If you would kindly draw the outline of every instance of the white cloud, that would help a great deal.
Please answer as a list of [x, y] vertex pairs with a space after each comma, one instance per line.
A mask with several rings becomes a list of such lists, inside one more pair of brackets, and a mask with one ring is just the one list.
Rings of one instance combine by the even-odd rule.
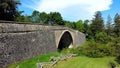
[[32, 3], [31, 4], [27, 4], [26, 6], [33, 9], [37, 10], [41, 12], [43, 12], [43, 11], [48, 13], [50, 12], [54, 12], [56, 11], [61, 13], [64, 19], [75, 21], [79, 20], [80, 19], [91, 19], [95, 12], [98, 11], [102, 11], [109, 10], [110, 8], [111, 3], [112, 5], [112, 0], [31, 0]]

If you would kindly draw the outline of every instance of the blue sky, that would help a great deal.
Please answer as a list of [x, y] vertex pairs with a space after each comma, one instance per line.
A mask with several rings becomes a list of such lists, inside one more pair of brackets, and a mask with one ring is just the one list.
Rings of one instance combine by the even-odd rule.
[[120, 0], [20, 0], [22, 4], [23, 5], [18, 6], [19, 11], [20, 10], [24, 10], [24, 12], [25, 10], [24, 15], [32, 15], [30, 14], [34, 11], [32, 10], [37, 10], [41, 12], [47, 12], [45, 13], [54, 12], [60, 12], [63, 18], [63, 19], [71, 21], [77, 21], [81, 19], [83, 20], [88, 19], [92, 19], [95, 12], [97, 11], [101, 11], [104, 19], [106, 20], [108, 15], [109, 15], [113, 18], [116, 13], [119, 13], [120, 15]]
[[108, 14], [109, 15], [113, 18], [114, 18], [115, 14], [118, 13], [120, 14], [120, 0], [113, 0], [113, 2], [111, 6], [110, 4], [110, 9], [105, 11], [102, 11], [102, 16], [103, 14], [104, 19], [107, 19]]

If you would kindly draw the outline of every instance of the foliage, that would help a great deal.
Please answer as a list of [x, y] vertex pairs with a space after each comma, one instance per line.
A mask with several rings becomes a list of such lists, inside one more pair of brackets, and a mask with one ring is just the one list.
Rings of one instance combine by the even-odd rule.
[[96, 33], [101, 32], [104, 30], [104, 19], [103, 21], [102, 15], [100, 11], [98, 11], [97, 13], [96, 11], [95, 18], [93, 18], [91, 25], [91, 30], [93, 34], [93, 37]]
[[117, 66], [117, 64], [115, 62], [111, 61], [109, 62], [110, 68], [116, 68]]
[[89, 23], [89, 20], [85, 20], [83, 24], [84, 28], [83, 29], [85, 34], [88, 34], [90, 31], [90, 27], [88, 23]]
[[64, 20], [63, 22], [66, 24], [64, 25], [70, 28], [74, 28], [74, 26], [72, 22]]
[[32, 14], [31, 19], [33, 23], [39, 23], [40, 21], [40, 17], [39, 19], [40, 12], [36, 10], [34, 10]]
[[107, 46], [106, 46], [103, 44], [98, 43], [94, 42], [90, 43], [89, 43], [83, 46], [80, 51], [82, 51], [82, 55], [83, 54], [90, 57], [103, 57], [109, 55], [109, 52]]
[[16, 17], [16, 21], [30, 22], [43, 24], [56, 25], [65, 25], [65, 23], [62, 18], [61, 14], [58, 12], [51, 12], [48, 14], [44, 12], [40, 12], [36, 10], [34, 10], [31, 16], [27, 16], [26, 14], [26, 16], [22, 15], [23, 11], [19, 13], [17, 19]]
[[115, 21], [114, 26], [115, 26], [114, 29], [116, 35], [114, 36], [116, 37], [120, 37], [120, 15], [117, 13], [114, 18], [114, 23]]
[[112, 17], [111, 19], [110, 15], [108, 15], [106, 27], [106, 31], [107, 35], [112, 36], [113, 34], [113, 32], [114, 28], [112, 24]]
[[95, 38], [96, 42], [103, 43], [103, 44], [107, 44], [107, 42], [109, 42], [111, 38], [109, 38], [111, 37], [106, 34], [108, 33], [102, 32], [98, 32], [100, 33], [96, 33]]
[[80, 20], [75, 23], [76, 27], [76, 31], [77, 30], [81, 32], [84, 32], [84, 26], [82, 20]]
[[41, 12], [39, 16], [40, 22], [41, 23], [45, 24], [49, 24], [48, 21], [48, 14], [44, 12]]
[[[107, 37], [107, 40], [105, 41], [104, 38], [100, 38], [100, 41], [98, 38], [99, 42], [98, 40], [97, 42], [93, 39], [90, 40], [85, 42], [85, 44], [79, 47], [74, 49], [75, 48], [71, 49], [66, 50], [66, 52], [75, 53], [77, 53], [79, 55], [85, 55], [89, 57], [94, 57], [94, 58], [98, 57], [113, 56], [115, 57], [120, 55], [120, 40], [119, 42], [120, 38], [116, 38], [118, 39], [111, 37], [108, 39]], [[107, 43], [108, 42], [105, 42], [107, 41], [111, 41]]]
[[11, 20], [9, 21], [13, 20], [12, 21], [16, 19], [14, 18], [16, 18], [18, 13], [19, 13], [17, 9], [17, 5], [21, 4], [20, 3], [20, 1], [18, 0], [0, 0], [0, 20]]
[[64, 25], [64, 22], [62, 21], [62, 17], [60, 13], [58, 12], [50, 12], [49, 17], [49, 24], [54, 25], [52, 24]]
[[16, 21], [21, 22], [31, 22], [31, 16], [27, 16], [21, 15], [17, 17], [16, 16]]
[[120, 54], [118, 57], [117, 56], [115, 60], [120, 64]]

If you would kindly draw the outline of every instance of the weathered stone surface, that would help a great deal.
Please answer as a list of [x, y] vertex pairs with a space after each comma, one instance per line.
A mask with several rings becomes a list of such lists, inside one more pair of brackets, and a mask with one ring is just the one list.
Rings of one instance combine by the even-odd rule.
[[38, 31], [32, 32], [16, 33], [0, 33], [0, 67], [9, 65], [9, 64], [17, 62], [23, 60], [31, 58], [38, 56], [42, 54], [46, 54], [46, 53], [58, 51], [56, 50], [54, 33], [51, 29], [51, 31]]
[[11, 32], [28, 32], [33, 31], [46, 30], [60, 30], [69, 29], [69, 28], [61, 26], [52, 26], [46, 25], [32, 24], [24, 24], [10, 23], [6, 23], [2, 22], [4, 23], [0, 23], [0, 33]]

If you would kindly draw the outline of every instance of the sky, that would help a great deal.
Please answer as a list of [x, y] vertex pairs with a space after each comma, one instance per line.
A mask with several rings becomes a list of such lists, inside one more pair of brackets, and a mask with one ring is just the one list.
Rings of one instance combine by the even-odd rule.
[[64, 20], [74, 21], [83, 20], [89, 19], [90, 21], [93, 17], [94, 19], [94, 15], [96, 11], [101, 11], [102, 13], [102, 17], [106, 20], [108, 15], [109, 15], [113, 18], [115, 17], [113, 16], [117, 13], [119, 13], [120, 15], [120, 0], [20, 0], [22, 4], [18, 6], [18, 9], [21, 10], [25, 11], [24, 14], [25, 15], [31, 15], [34, 10], [36, 10], [40, 12], [44, 12], [48, 13], [53, 12], [60, 12]]

